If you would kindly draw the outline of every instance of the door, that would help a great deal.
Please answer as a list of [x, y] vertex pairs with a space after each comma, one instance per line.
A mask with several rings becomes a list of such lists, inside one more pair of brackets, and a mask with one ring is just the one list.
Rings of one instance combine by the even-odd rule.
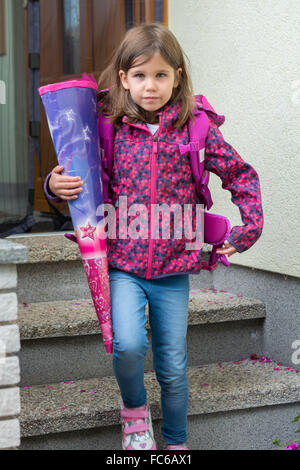
[[[40, 0], [40, 86], [71, 79], [80, 76], [82, 72], [93, 73], [96, 80], [107, 65], [111, 54], [121, 41], [125, 33], [132, 25], [147, 22], [159, 21], [166, 23], [167, 19], [166, 14], [167, 0]], [[44, 179], [57, 163], [57, 158], [53, 146], [44, 110], [41, 102], [41, 126], [40, 149], [41, 171]], [[43, 212], [52, 212], [45, 198], [36, 162], [35, 177], [35, 210]], [[69, 213], [67, 201], [55, 206], [64, 213]]]

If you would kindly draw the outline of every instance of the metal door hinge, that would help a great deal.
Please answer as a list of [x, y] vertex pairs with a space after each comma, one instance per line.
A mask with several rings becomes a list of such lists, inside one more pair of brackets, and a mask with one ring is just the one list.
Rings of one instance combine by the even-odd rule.
[[38, 53], [29, 53], [29, 68], [33, 70], [39, 70], [40, 68], [40, 54]]
[[32, 137], [39, 137], [40, 135], [40, 122], [38, 121], [30, 121], [29, 124], [29, 135]]

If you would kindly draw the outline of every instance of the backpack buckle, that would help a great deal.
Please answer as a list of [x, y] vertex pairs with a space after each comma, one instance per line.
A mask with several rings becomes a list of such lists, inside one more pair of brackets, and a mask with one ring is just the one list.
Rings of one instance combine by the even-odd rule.
[[180, 144], [179, 147], [180, 154], [182, 155], [188, 152], [197, 151], [201, 150], [200, 149], [200, 143], [199, 141], [196, 141], [192, 142], [188, 142], [190, 143], [186, 145]]

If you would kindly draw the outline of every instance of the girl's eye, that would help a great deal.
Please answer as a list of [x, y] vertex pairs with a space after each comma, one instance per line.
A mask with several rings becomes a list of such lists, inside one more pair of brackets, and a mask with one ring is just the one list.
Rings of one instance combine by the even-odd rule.
[[[144, 78], [144, 74], [142, 73], [138, 73], [134, 75], [134, 77], [139, 78]], [[158, 78], [162, 78], [166, 77], [166, 74], [164, 73], [158, 73], [157, 76]]]

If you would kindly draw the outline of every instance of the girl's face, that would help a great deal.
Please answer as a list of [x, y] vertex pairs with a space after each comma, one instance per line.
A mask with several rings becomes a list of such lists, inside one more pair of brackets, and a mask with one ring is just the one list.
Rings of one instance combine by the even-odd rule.
[[176, 72], [161, 56], [159, 53], [155, 53], [148, 61], [146, 56], [140, 56], [134, 61], [132, 67], [128, 70], [127, 74], [122, 70], [119, 71], [121, 82], [124, 88], [129, 91], [133, 101], [145, 110], [149, 112], [150, 116], [168, 102], [172, 95], [173, 88], [177, 88], [179, 81], [179, 76], [183, 70], [179, 67]]

